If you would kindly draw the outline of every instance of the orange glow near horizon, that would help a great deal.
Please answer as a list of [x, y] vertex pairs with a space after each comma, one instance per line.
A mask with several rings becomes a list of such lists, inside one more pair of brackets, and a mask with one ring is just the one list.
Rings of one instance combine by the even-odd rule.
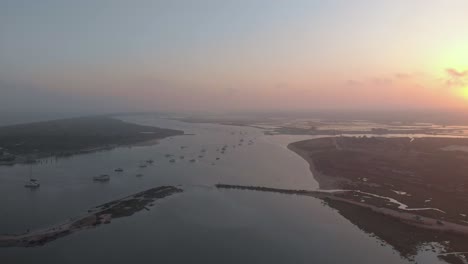
[[450, 48], [447, 48], [447, 53], [443, 58], [441, 62], [442, 65], [449, 65], [451, 69], [452, 68], [461, 71], [467, 70], [468, 68], [468, 41], [464, 41], [465, 45], [460, 44]]
[[458, 96], [462, 97], [467, 100], [468, 100], [468, 87], [464, 87], [460, 89], [457, 94], [458, 94]]
[[[395, 0], [391, 1], [321, 1], [299, 0], [292, 4], [281, 1], [227, 1], [222, 4], [206, 2], [191, 6], [181, 3], [168, 4], [163, 1], [136, 1], [140, 3], [119, 0], [119, 5], [110, 4], [105, 8], [92, 2], [77, 9], [74, 3], [64, 4], [64, 12], [56, 13], [52, 3], [45, 4], [43, 9], [10, 1], [16, 8], [0, 8], [9, 12], [2, 24], [2, 43], [0, 47], [0, 82], [13, 83], [12, 87], [24, 87], [24, 97], [12, 89], [11, 94], [21, 103], [25, 96], [34, 97], [38, 109], [68, 99], [72, 101], [79, 97], [96, 105], [146, 110], [222, 111], [282, 109], [287, 110], [324, 108], [389, 109], [468, 108], [468, 37], [466, 33], [468, 0], [426, 1]], [[0, 97], [0, 106], [16, 100], [6, 99], [4, 93]], [[104, 11], [99, 17], [87, 9]], [[15, 107], [21, 109], [30, 105], [18, 103]], [[70, 21], [64, 14], [76, 14]], [[19, 24], [17, 18], [25, 19]]]

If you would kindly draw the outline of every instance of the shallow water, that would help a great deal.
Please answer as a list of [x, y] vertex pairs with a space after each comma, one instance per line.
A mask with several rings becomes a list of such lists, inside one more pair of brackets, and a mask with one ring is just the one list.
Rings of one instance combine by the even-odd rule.
[[[316, 189], [317, 185], [304, 160], [286, 148], [288, 143], [312, 137], [296, 136], [264, 136], [260, 130], [254, 128], [208, 124], [194, 124], [143, 116], [127, 116], [122, 119], [136, 123], [184, 130], [188, 135], [164, 139], [158, 145], [118, 148], [113, 150], [76, 156], [65, 159], [50, 159], [32, 167], [33, 176], [41, 181], [40, 189], [33, 191], [24, 188], [23, 184], [29, 177], [29, 166], [21, 165], [0, 168], [0, 233], [16, 233], [31, 229], [49, 226], [84, 213], [91, 207], [150, 188], [161, 185], [180, 185], [185, 191], [157, 202], [150, 211], [142, 211], [130, 217], [113, 220], [111, 224], [77, 233], [37, 248], [0, 248], [0, 260], [5, 263], [130, 263], [134, 261], [223, 263], [407, 263], [390, 247], [381, 245], [381, 241], [364, 233], [337, 213], [314, 198], [277, 194], [215, 189], [211, 186], [217, 183], [252, 185], [297, 189]], [[109, 183], [94, 183], [91, 177], [107, 172], [112, 176]], [[425, 263], [438, 263], [432, 253], [425, 253], [417, 257]], [[137, 166], [152, 158], [156, 162], [144, 169]], [[175, 154], [176, 163], [170, 163], [165, 154]], [[217, 152], [225, 144], [229, 145], [225, 154]], [[112, 171], [119, 166], [125, 171], [120, 173]], [[241, 138], [245, 138], [242, 146], [238, 146]], [[196, 164], [188, 161], [193, 158], [197, 158]], [[251, 138], [255, 143], [247, 145]], [[144, 177], [135, 177], [140, 172]]]

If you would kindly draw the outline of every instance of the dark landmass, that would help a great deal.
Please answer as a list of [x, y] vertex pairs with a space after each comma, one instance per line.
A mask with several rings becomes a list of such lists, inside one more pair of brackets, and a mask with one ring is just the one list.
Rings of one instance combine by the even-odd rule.
[[316, 127], [304, 128], [296, 127], [280, 126], [265, 132], [265, 134], [270, 135], [284, 134], [287, 135], [339, 135], [343, 134], [352, 135], [361, 135], [365, 134], [380, 135], [405, 134], [415, 134], [438, 135], [460, 135], [464, 133], [460, 128], [430, 128], [424, 127], [407, 129], [409, 128], [400, 128], [396, 127], [392, 128], [371, 128], [366, 130], [364, 129], [347, 130], [333, 129], [320, 129], [320, 127]]
[[148, 206], [152, 206], [154, 202], [184, 190], [173, 186], [162, 186], [154, 188], [126, 197], [90, 209], [86, 215], [70, 220], [66, 222], [44, 230], [37, 230], [20, 234], [11, 235], [9, 234], [0, 235], [0, 247], [31, 247], [40, 246], [60, 238], [71, 234], [80, 231], [96, 227], [102, 224], [109, 224], [113, 219], [130, 216], [144, 209], [149, 210]]
[[193, 122], [213, 123], [232, 122], [247, 124], [252, 124], [262, 122], [270, 122], [278, 120], [288, 121], [289, 120], [304, 120], [317, 119], [325, 121], [338, 123], [359, 120], [366, 120], [373, 123], [384, 124], [399, 123], [403, 125], [413, 125], [419, 123], [430, 123], [451, 126], [455, 126], [468, 125], [467, 115], [467, 111], [454, 109], [450, 110], [401, 110], [360, 110], [344, 109], [342, 110], [321, 110], [299, 111], [284, 111], [252, 112], [242, 112], [227, 114], [221, 114], [208, 116], [206, 115], [194, 115], [177, 118], [182, 121]]
[[[372, 135], [418, 134], [433, 135], [448, 135], [459, 136], [465, 134], [466, 127], [438, 125], [435, 126], [429, 123], [407, 122], [377, 122], [358, 120], [302, 120], [281, 118], [263, 117], [252, 118], [228, 117], [185, 117], [173, 119], [190, 123], [211, 123], [225, 125], [253, 127], [254, 128], [262, 129], [266, 135], [329, 135], [331, 136], [344, 134], [349, 135], [361, 135], [365, 134]], [[331, 127], [339, 127], [337, 128], [329, 128]]]
[[[323, 199], [324, 203], [332, 208], [336, 209], [340, 214], [363, 231], [381, 240], [390, 245], [406, 259], [412, 260], [423, 247], [434, 252], [439, 249], [443, 251], [437, 257], [451, 264], [465, 263], [464, 261], [468, 255], [467, 236], [449, 232], [443, 232], [414, 227], [403, 222], [396, 218], [390, 217], [386, 215], [377, 213], [374, 211], [364, 207], [337, 200], [329, 199]], [[442, 247], [437, 248], [433, 243], [436, 243]]]
[[[391, 246], [400, 253], [402, 257], [412, 260], [423, 247], [427, 250], [431, 250], [438, 253], [438, 257], [448, 262], [455, 264], [462, 263], [468, 255], [468, 243], [466, 242], [468, 237], [468, 226], [460, 225], [427, 217], [420, 217], [412, 211], [410, 213], [399, 210], [393, 210], [364, 203], [358, 202], [343, 196], [343, 192], [332, 192], [283, 189], [258, 186], [249, 186], [222, 184], [217, 184], [216, 187], [220, 189], [229, 189], [281, 193], [279, 194], [308, 196], [321, 199], [328, 206], [335, 209], [343, 216], [362, 230], [367, 233], [378, 238]], [[352, 194], [358, 194], [355, 192], [349, 192]]]
[[[311, 171], [322, 189], [337, 189], [352, 190], [356, 192], [343, 192], [338, 195], [349, 203], [334, 200], [328, 204], [338, 210], [344, 216], [364, 230], [369, 230], [387, 242], [404, 255], [413, 254], [417, 250], [416, 245], [421, 245], [428, 241], [450, 244], [449, 251], [468, 252], [468, 243], [464, 240], [452, 235], [458, 232], [444, 232], [443, 236], [437, 229], [417, 228], [422, 226], [405, 223], [405, 227], [388, 223], [382, 226], [372, 219], [374, 212], [388, 212], [384, 218], [402, 212], [402, 208], [396, 204], [378, 198], [372, 195], [388, 197], [396, 200], [410, 208], [420, 208], [410, 211], [416, 222], [427, 222], [427, 218], [435, 219], [437, 227], [450, 227], [451, 231], [465, 229], [468, 225], [468, 178], [465, 174], [468, 170], [468, 138], [414, 138], [350, 137], [334, 137], [302, 141], [290, 144], [289, 148], [297, 153], [309, 162]], [[461, 263], [459, 258], [464, 258], [464, 254], [440, 255], [440, 257], [451, 263]], [[387, 224], [393, 227], [393, 232], [388, 232]], [[369, 211], [369, 205], [379, 209]], [[411, 234], [411, 244], [406, 242]], [[449, 238], [446, 233], [452, 233]], [[358, 211], [355, 206], [361, 207]], [[397, 222], [401, 224], [401, 219]]]
[[120, 120], [108, 117], [84, 117], [78, 118], [66, 119], [34, 123], [0, 127], [0, 164], [12, 164], [49, 156], [67, 156], [76, 154], [85, 153], [112, 148], [123, 145], [129, 145], [163, 138], [183, 134], [183, 131], [138, 125], [124, 122]]
[[266, 118], [258, 117], [254, 118], [250, 118], [242, 117], [243, 118], [235, 117], [181, 117], [179, 118], [171, 118], [171, 119], [180, 121], [188, 123], [199, 123], [216, 124], [234, 126], [243, 126], [261, 128], [263, 127], [257, 126], [257, 124], [264, 122], [270, 122], [271, 120]]
[[[309, 162], [312, 171], [322, 189], [349, 189], [372, 193], [396, 199], [409, 206], [418, 208], [427, 207], [437, 208], [445, 212], [440, 218], [463, 224], [468, 224], [466, 216], [468, 212], [468, 177], [466, 177], [468, 169], [468, 138], [417, 138], [345, 137], [336, 137], [303, 141], [290, 144], [289, 148], [302, 156]], [[431, 212], [433, 217], [437, 212], [419, 211], [423, 216]]]

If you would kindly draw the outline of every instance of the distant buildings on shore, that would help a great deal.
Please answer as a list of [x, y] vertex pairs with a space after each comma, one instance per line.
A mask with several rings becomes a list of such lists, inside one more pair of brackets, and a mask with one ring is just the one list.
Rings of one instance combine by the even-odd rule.
[[5, 149], [1, 147], [0, 148], [0, 164], [8, 164], [15, 161], [16, 157], [16, 156], [11, 154]]

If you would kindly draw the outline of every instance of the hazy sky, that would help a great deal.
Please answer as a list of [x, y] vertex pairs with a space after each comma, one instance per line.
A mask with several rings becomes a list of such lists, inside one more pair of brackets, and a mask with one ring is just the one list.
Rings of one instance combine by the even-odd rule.
[[179, 1], [131, 0], [82, 0], [78, 1], [56, 0], [0, 0], [0, 109], [56, 111], [94, 110], [98, 111], [131, 110], [187, 110], [210, 111], [261, 110], [299, 110], [331, 108], [390, 109], [419, 108], [468, 108], [468, 0], [347, 0], [335, 1], [291, 0]]

